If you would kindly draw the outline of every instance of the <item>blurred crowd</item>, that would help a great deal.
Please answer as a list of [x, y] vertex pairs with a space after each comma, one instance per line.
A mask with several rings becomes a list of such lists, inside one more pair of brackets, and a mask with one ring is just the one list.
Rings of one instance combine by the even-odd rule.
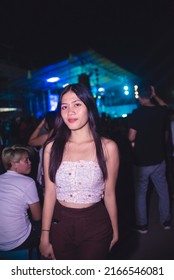
[[[123, 212], [128, 212], [132, 218], [133, 216], [133, 194], [132, 153], [132, 147], [130, 142], [128, 138], [129, 126], [130, 114], [125, 118], [112, 118], [104, 112], [101, 116], [101, 128], [104, 135], [109, 137], [114, 140], [117, 144], [119, 149], [120, 157], [120, 164], [117, 189], [118, 205], [120, 203], [119, 209], [122, 217], [122, 209], [123, 207], [121, 202], [123, 197], [125, 198], [128, 197], [127, 203], [127, 207], [131, 208], [127, 210], [123, 209]], [[38, 186], [38, 190], [40, 195], [41, 201], [43, 201], [43, 188], [37, 180], [38, 172], [38, 168], [40, 159], [39, 152], [41, 148], [42, 141], [37, 145], [37, 138], [32, 144], [31, 137], [37, 128], [38, 128], [45, 118], [46, 114], [45, 116], [38, 118], [33, 116], [27, 117], [17, 117], [12, 119], [8, 121], [0, 121], [0, 152], [5, 147], [10, 146], [15, 144], [19, 144], [26, 145], [30, 147], [31, 151], [32, 170], [30, 175], [36, 182]], [[172, 200], [173, 198], [174, 174], [173, 165], [174, 154], [173, 149], [174, 151], [172, 139], [174, 138], [174, 128], [172, 132], [172, 127], [174, 127], [174, 110], [168, 107], [169, 125], [169, 131], [166, 143], [166, 154], [167, 172], [167, 176], [171, 197]], [[48, 127], [43, 124], [38, 132], [38, 136], [47, 135], [48, 131]], [[5, 170], [0, 159], [0, 173], [2, 174]], [[124, 219], [124, 222], [128, 221], [130, 224], [130, 217], [125, 214], [126, 219]]]

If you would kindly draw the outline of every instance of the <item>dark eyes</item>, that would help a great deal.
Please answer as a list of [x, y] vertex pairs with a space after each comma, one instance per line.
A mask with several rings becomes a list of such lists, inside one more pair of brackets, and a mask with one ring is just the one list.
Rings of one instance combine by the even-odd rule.
[[81, 106], [83, 104], [79, 103], [75, 103], [74, 106], [77, 107]]
[[64, 105], [62, 107], [61, 105], [61, 110], [64, 110], [68, 107]]
[[[79, 107], [83, 104], [79, 103], [74, 103], [73, 107], [74, 105], [75, 109], [77, 107]], [[66, 110], [68, 107], [68, 105], [62, 105], [61, 108], [61, 110]]]

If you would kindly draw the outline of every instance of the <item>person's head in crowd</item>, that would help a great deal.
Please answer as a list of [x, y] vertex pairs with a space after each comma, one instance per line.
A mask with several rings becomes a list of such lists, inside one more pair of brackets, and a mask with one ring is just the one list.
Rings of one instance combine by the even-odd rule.
[[146, 85], [144, 85], [140, 87], [139, 86], [138, 93], [139, 99], [138, 97], [139, 103], [142, 105], [146, 105], [144, 106], [152, 104], [152, 99], [153, 95], [152, 86]]
[[5, 169], [8, 170], [14, 171], [21, 174], [25, 174], [28, 175], [31, 171], [30, 151], [31, 150], [27, 147], [20, 145], [12, 145], [14, 146], [4, 148], [2, 151], [2, 162]]
[[143, 87], [139, 89], [139, 93], [138, 93], [140, 98], [143, 99], [150, 99], [152, 95], [152, 91], [151, 86], [143, 86]]

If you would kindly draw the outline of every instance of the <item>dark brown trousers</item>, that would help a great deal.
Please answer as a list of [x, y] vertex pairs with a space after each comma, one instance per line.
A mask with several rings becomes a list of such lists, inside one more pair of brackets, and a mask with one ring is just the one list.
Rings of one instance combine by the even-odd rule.
[[57, 200], [54, 212], [50, 238], [56, 258], [56, 259], [67, 260], [67, 259], [72, 260], [95, 260], [106, 259], [112, 237], [112, 228], [109, 216], [104, 204], [103, 201], [101, 201], [88, 208], [76, 209], [62, 206]]

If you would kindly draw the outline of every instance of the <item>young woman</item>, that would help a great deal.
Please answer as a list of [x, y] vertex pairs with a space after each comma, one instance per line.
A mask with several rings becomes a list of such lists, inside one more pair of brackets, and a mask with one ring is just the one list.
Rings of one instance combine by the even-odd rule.
[[46, 189], [44, 201], [42, 227], [40, 250], [43, 257], [51, 259], [105, 259], [109, 251], [118, 240], [117, 209], [116, 202], [115, 189], [119, 165], [119, 155], [117, 146], [115, 142], [109, 139], [103, 138], [98, 132], [99, 119], [95, 101], [90, 91], [83, 84], [71, 84], [64, 88], [60, 95], [56, 122], [52, 139], [46, 142], [44, 153], [44, 172]]

